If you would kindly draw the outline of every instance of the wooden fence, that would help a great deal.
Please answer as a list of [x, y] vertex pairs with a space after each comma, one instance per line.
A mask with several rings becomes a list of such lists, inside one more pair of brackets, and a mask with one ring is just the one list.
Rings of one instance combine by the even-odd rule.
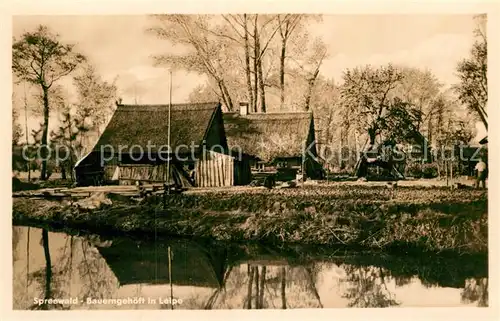
[[206, 159], [197, 161], [195, 168], [195, 182], [197, 187], [215, 187], [232, 186], [236, 183], [234, 181], [235, 173], [235, 167], [234, 169], [235, 162], [234, 158], [228, 155], [213, 152], [209, 152]]

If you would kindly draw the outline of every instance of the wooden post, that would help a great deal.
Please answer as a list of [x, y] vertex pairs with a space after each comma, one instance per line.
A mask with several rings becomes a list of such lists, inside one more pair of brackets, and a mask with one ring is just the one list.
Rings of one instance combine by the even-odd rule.
[[451, 183], [453, 186], [453, 161], [450, 161], [450, 177]]
[[230, 186], [235, 185], [234, 178], [235, 175], [234, 174], [235, 170], [234, 165], [235, 160], [233, 159], [229, 164], [229, 184]]
[[444, 162], [445, 167], [446, 181], [446, 186], [449, 186], [449, 182], [448, 169], [448, 162], [446, 159]]
[[218, 154], [216, 160], [216, 165], [217, 181], [218, 187], [224, 186], [223, 180], [222, 169], [221, 167], [223, 166], [223, 160]]
[[168, 117], [168, 133], [167, 142], [169, 154], [167, 160], [167, 189], [166, 191], [167, 195], [170, 194], [170, 187], [168, 186], [170, 179], [170, 158], [172, 157], [171, 148], [171, 119], [171, 115], [172, 95], [172, 71], [170, 71], [170, 85], [169, 96]]
[[224, 163], [224, 169], [225, 183], [224, 181], [225, 186], [230, 186], [230, 179], [229, 168], [229, 164], [232, 160], [232, 159], [228, 157]]

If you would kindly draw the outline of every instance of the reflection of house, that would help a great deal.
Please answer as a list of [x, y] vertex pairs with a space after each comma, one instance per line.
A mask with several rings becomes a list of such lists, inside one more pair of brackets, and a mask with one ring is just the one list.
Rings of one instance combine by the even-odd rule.
[[[78, 183], [82, 185], [100, 182], [118, 181], [121, 185], [136, 181], [144, 181], [149, 183], [164, 182], [167, 176], [167, 158], [171, 156], [170, 167], [171, 177], [176, 184], [184, 186], [228, 186], [241, 184], [241, 172], [248, 172], [242, 164], [227, 154], [228, 151], [220, 103], [202, 103], [200, 104], [176, 104], [171, 106], [170, 121], [171, 125], [170, 138], [171, 151], [169, 154], [169, 120], [168, 105], [118, 105], [113, 116], [92, 152], [79, 162], [75, 167]], [[194, 175], [188, 172], [194, 169]]]
[[270, 167], [274, 169], [279, 168], [295, 171], [300, 170], [303, 164], [307, 176], [311, 178], [319, 178], [321, 174], [321, 167], [316, 159], [317, 155], [314, 127], [314, 120], [312, 114], [307, 112], [267, 113], [248, 113], [248, 104], [240, 103], [240, 113], [234, 112], [224, 113], [224, 125], [229, 147], [235, 155], [242, 155], [245, 159], [250, 159], [252, 170], [257, 171]]
[[222, 286], [224, 275], [226, 271], [225, 253], [206, 248], [196, 243], [189, 241], [173, 241], [146, 243], [138, 243], [128, 239], [114, 240], [110, 247], [99, 247], [98, 250], [117, 278], [121, 286], [132, 284], [169, 284], [169, 267], [168, 250], [170, 246], [171, 256], [172, 285], [186, 285], [215, 288]]

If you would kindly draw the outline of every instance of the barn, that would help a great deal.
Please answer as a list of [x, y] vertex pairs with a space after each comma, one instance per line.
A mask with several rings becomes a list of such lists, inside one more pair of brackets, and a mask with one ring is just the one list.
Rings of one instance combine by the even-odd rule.
[[[246, 184], [249, 179], [243, 173], [250, 172], [245, 167], [245, 163], [229, 155], [223, 123], [222, 111], [220, 103], [199, 103], [195, 104], [173, 104], [168, 113], [169, 105], [127, 105], [117, 104], [117, 108], [105, 130], [92, 151], [77, 163], [75, 167], [76, 178], [79, 185], [132, 184], [138, 181], [145, 183], [164, 183], [169, 176], [169, 184], [175, 184], [185, 187], [210, 187]], [[169, 143], [169, 113], [171, 127]]]
[[317, 159], [317, 153], [315, 136], [314, 121], [312, 113], [308, 112], [264, 113], [248, 113], [248, 104], [241, 103], [239, 112], [224, 112], [224, 126], [229, 148], [235, 157], [248, 160], [253, 173], [269, 170], [291, 173], [290, 178], [303, 169], [307, 177], [314, 179], [322, 178], [322, 168]]

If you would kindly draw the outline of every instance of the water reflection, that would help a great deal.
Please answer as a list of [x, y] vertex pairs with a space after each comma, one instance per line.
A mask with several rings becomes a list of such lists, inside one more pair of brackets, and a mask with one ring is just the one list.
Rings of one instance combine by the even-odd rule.
[[28, 227], [13, 227], [14, 309], [270, 309], [358, 307], [451, 306], [488, 306], [487, 261], [462, 259], [461, 264], [449, 259], [437, 260], [406, 258], [393, 258], [381, 255], [340, 255], [328, 250], [316, 253], [308, 251], [287, 251], [286, 255], [256, 246], [207, 244], [190, 240], [166, 240], [151, 242], [122, 238], [104, 239], [98, 236], [76, 236]]

